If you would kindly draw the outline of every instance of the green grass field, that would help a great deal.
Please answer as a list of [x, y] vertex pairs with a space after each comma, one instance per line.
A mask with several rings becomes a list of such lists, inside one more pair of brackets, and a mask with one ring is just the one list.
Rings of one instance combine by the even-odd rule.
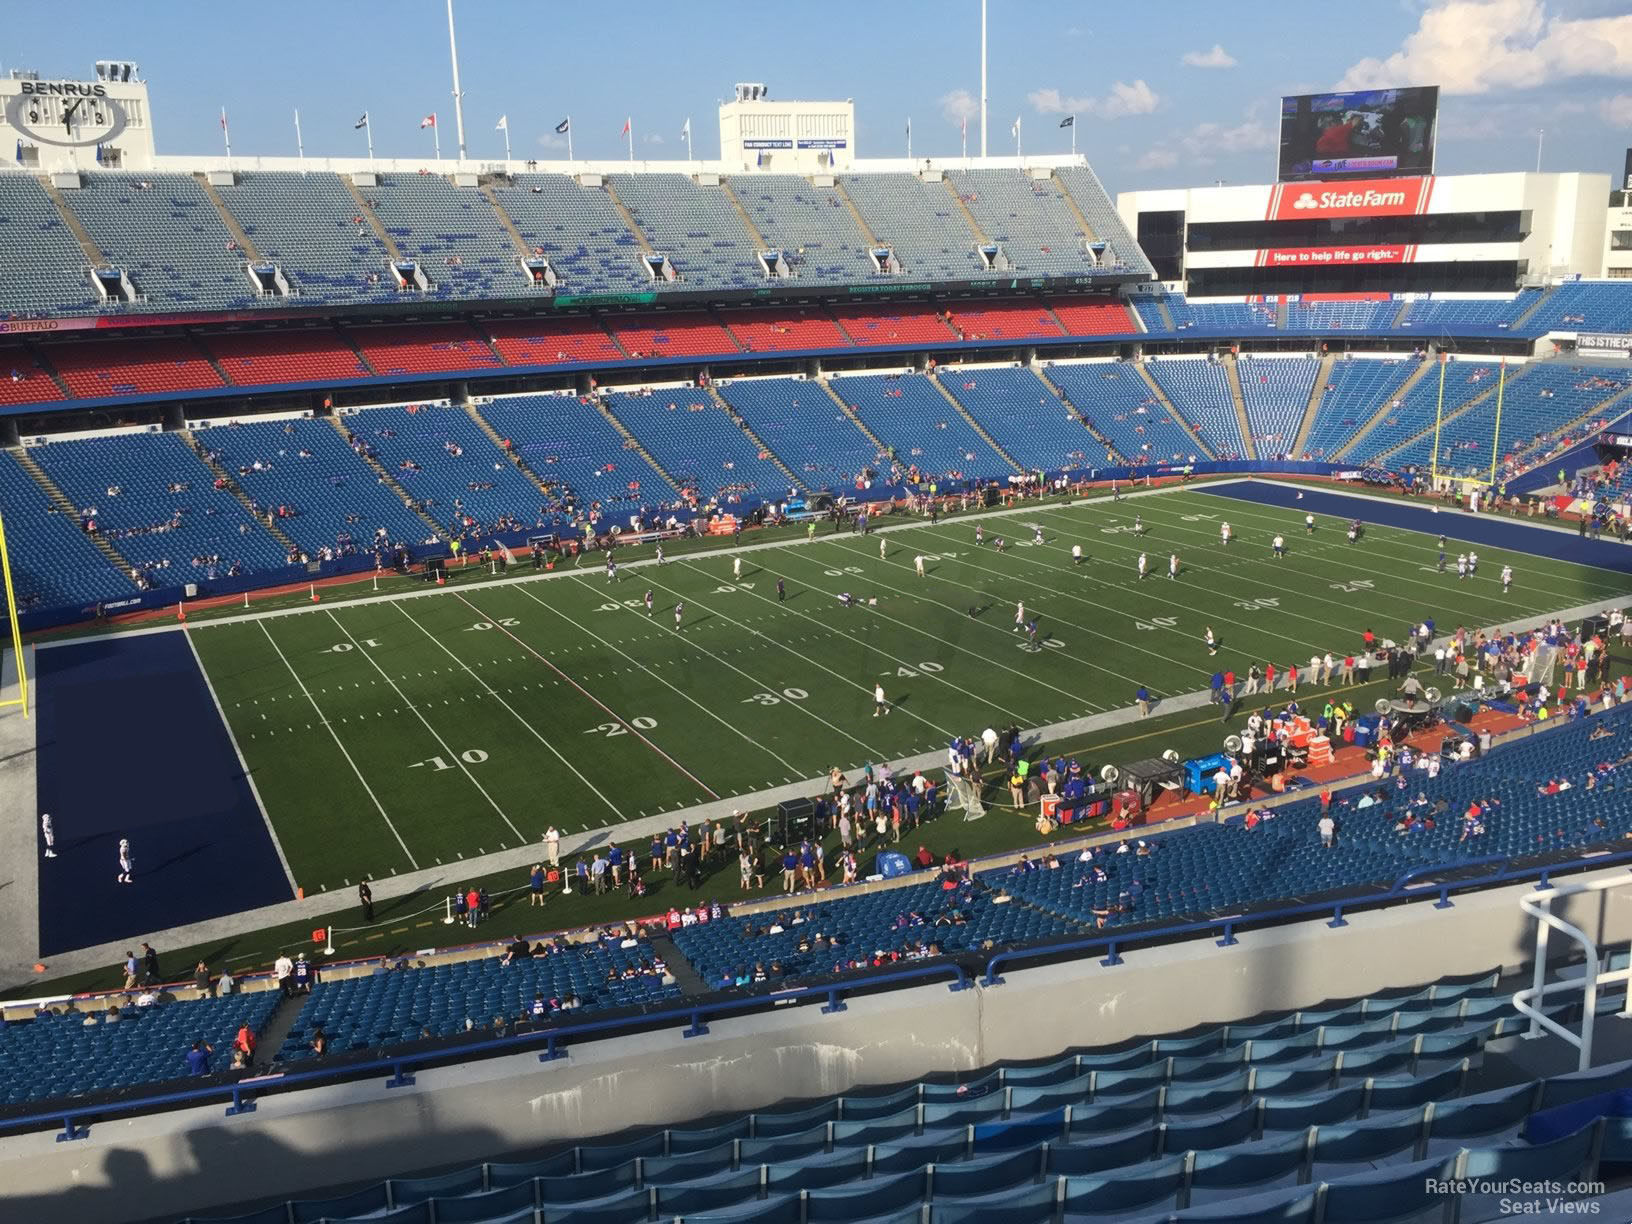
[[[1031, 729], [1129, 705], [1140, 683], [1161, 696], [1205, 688], [1214, 667], [1306, 663], [1313, 652], [1350, 650], [1367, 627], [1389, 635], [1427, 614], [1444, 626], [1490, 624], [1625, 595], [1627, 584], [1612, 573], [1491, 549], [1467, 582], [1436, 572], [1433, 537], [1375, 526], [1352, 548], [1333, 518], [1306, 537], [1299, 514], [1179, 489], [1144, 498], [1043, 507], [1013, 516], [946, 520], [863, 537], [833, 534], [744, 552], [740, 581], [728, 553], [680, 555], [661, 567], [625, 565], [615, 586], [595, 563], [539, 581], [463, 584], [417, 598], [315, 605], [299, 613], [196, 624], [188, 628], [298, 883], [310, 893], [536, 842], [551, 823], [572, 834], [857, 766], [942, 749], [950, 736], [1010, 722]], [[1154, 754], [1126, 725], [1077, 743], [1097, 761]], [[1161, 743], [1201, 752], [1218, 736], [1217, 720], [1192, 711]], [[1045, 645], [1034, 653], [1012, 627], [1017, 599], [1039, 617]], [[873, 718], [873, 683], [883, 684], [893, 712]], [[1276, 531], [1286, 535], [1290, 554], [1277, 563], [1267, 544]], [[1497, 575], [1508, 562], [1519, 576], [1505, 598]], [[1201, 641], [1209, 624], [1222, 644], [1215, 660]], [[1236, 541], [1221, 549], [1218, 522], [1229, 519]], [[1136, 578], [1138, 552], [1149, 552], [1152, 577]], [[1182, 558], [1178, 580], [1164, 576], [1170, 550]], [[1090, 561], [1073, 566], [1071, 545], [1081, 543]], [[672, 608], [685, 602], [684, 628], [675, 632]], [[641, 598], [650, 588], [657, 611], [648, 619]], [[912, 572], [918, 553], [927, 556], [927, 577]], [[840, 607], [843, 590], [865, 606]]]

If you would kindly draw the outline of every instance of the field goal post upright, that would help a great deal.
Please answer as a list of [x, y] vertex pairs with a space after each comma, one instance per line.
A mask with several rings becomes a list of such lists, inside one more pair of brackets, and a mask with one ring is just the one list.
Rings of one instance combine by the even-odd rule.
[[1489, 476], [1489, 487], [1494, 490], [1497, 483], [1497, 468], [1501, 434], [1501, 427], [1507, 362], [1505, 356], [1500, 360], [1496, 397], [1495, 416]]
[[15, 705], [21, 706], [24, 719], [29, 717], [27, 669], [6, 539], [4, 518], [0, 515], [0, 580], [2, 580], [12, 648], [15, 656], [18, 682], [18, 696], [12, 699], [0, 700], [0, 708]]
[[1440, 364], [1433, 446], [1430, 461], [1430, 487], [1438, 493], [1438, 470], [1439, 448], [1443, 415], [1444, 389], [1448, 356], [1442, 349], [1438, 355]]

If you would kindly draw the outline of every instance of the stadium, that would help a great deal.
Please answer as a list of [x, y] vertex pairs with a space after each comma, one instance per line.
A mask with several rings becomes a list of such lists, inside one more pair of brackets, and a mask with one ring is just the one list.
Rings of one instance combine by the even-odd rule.
[[0, 656], [0, 1163], [0, 1219], [122, 1222], [630, 1222], [1487, 1221], [1520, 1214], [1632, 1219], [1632, 801], [1619, 794], [1632, 749], [1632, 171], [1436, 173], [1434, 83], [1284, 98], [1274, 181], [1117, 190], [1071, 153], [986, 154], [984, 22], [979, 154], [863, 158], [856, 102], [785, 99], [749, 80], [718, 105], [719, 156], [639, 162], [626, 120], [627, 158], [562, 158], [502, 157], [468, 157], [455, 51], [456, 139], [430, 114], [434, 158], [377, 157], [366, 111], [367, 157], [234, 155], [222, 110], [223, 155], [162, 153], [141, 66], [111, 59], [76, 77], [13, 68], [0, 84], [0, 565], [9, 624]]

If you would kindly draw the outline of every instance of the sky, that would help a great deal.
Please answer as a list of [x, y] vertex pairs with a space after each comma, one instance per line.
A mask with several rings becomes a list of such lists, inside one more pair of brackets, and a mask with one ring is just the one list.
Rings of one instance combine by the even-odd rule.
[[[989, 0], [989, 153], [1013, 154], [1016, 117], [1026, 152], [1066, 152], [1071, 138], [1059, 119], [1075, 113], [1078, 144], [1111, 190], [1273, 181], [1280, 95], [1331, 89], [1440, 84], [1439, 173], [1533, 169], [1541, 141], [1543, 169], [1609, 172], [1617, 181], [1632, 137], [1632, 0], [1371, 0], [1355, 5], [1259, 0], [1241, 6], [1171, 0], [1140, 4]], [[966, 116], [971, 152], [978, 152], [979, 0], [777, 0], [753, 6], [709, 0], [608, 6], [550, 0], [455, 0], [469, 156], [502, 157], [498, 117], [508, 115], [514, 157], [565, 157], [555, 125], [570, 113], [577, 157], [623, 158], [623, 120], [631, 118], [637, 158], [684, 158], [683, 123], [690, 118], [697, 157], [718, 155], [717, 105], [740, 80], [767, 83], [773, 98], [854, 99], [860, 157], [903, 156], [909, 118], [915, 156], [957, 157]], [[203, 154], [221, 148], [220, 108], [226, 107], [235, 155], [294, 155], [297, 106], [308, 155], [363, 156], [365, 135], [352, 125], [367, 110], [378, 156], [430, 158], [431, 136], [419, 123], [435, 111], [445, 157], [455, 146], [445, 0], [286, 0], [274, 5], [191, 0], [78, 0], [70, 7], [16, 4], [8, 14], [0, 69], [31, 68], [50, 78], [86, 79], [96, 58], [136, 60], [149, 84], [160, 153]]]

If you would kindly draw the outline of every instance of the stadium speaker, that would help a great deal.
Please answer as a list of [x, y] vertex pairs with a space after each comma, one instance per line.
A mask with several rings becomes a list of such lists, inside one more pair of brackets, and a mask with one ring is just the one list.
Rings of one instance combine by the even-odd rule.
[[806, 836], [816, 836], [814, 802], [806, 797], [779, 802], [777, 823], [780, 845], [792, 845]]
[[1580, 627], [1580, 636], [1583, 640], [1600, 635], [1607, 635], [1609, 628], [1608, 616], [1597, 615], [1583, 620]]
[[1452, 720], [1459, 723], [1466, 724], [1470, 722], [1474, 716], [1474, 707], [1465, 701], [1456, 703], [1452, 711]]

